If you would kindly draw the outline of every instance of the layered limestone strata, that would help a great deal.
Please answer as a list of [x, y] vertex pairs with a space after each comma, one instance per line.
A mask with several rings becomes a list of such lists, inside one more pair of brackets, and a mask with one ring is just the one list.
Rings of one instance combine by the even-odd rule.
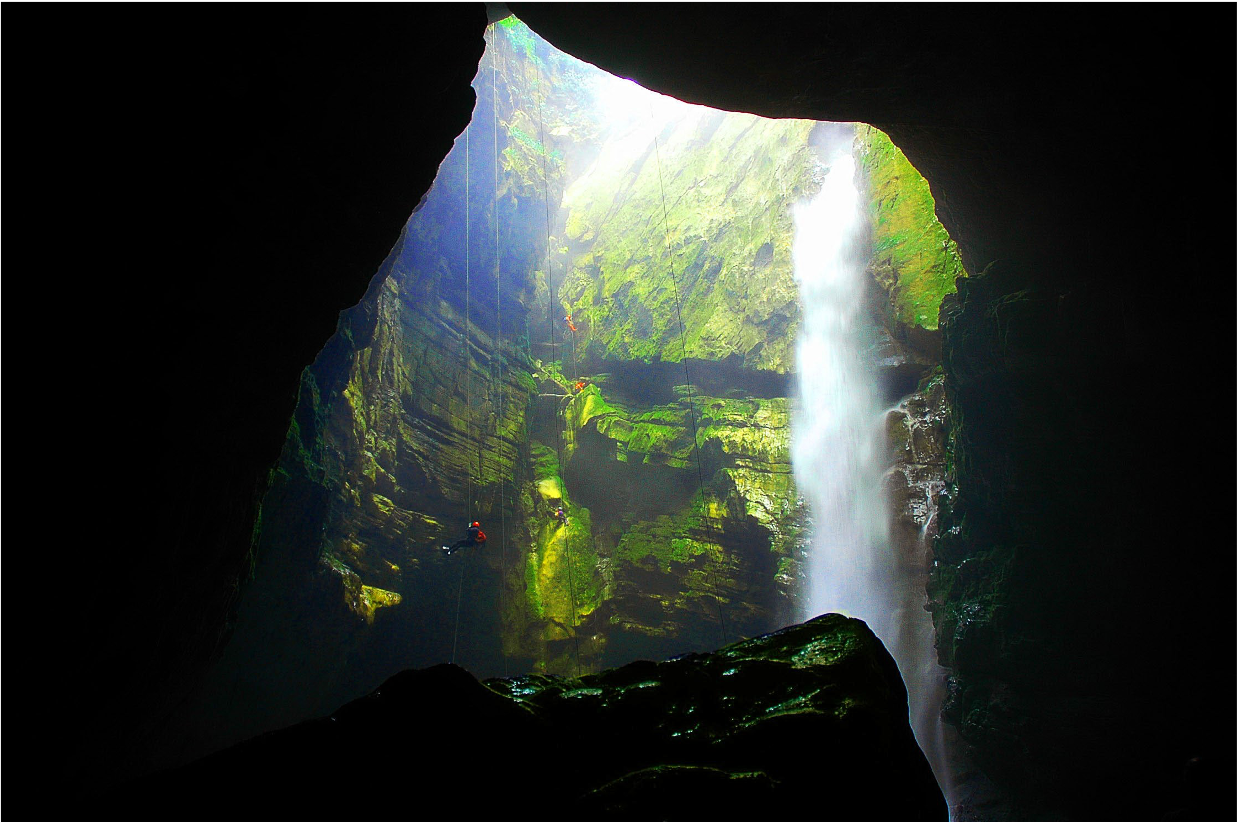
[[804, 547], [803, 509], [794, 487], [789, 458], [789, 402], [786, 398], [718, 397], [699, 395], [678, 385], [666, 404], [654, 405], [626, 395], [609, 375], [600, 375], [571, 399], [566, 411], [569, 461], [580, 495], [591, 499], [611, 597], [605, 615], [612, 628], [630, 634], [621, 641], [641, 643], [635, 636], [707, 644], [709, 636], [750, 634], [790, 614], [789, 596], [793, 594]]

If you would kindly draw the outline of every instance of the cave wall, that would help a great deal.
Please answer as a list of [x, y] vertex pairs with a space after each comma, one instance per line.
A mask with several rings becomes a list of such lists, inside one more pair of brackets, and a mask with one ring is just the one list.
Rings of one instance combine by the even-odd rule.
[[[76, 8], [13, 7], [8, 15], [34, 53], [5, 106], [22, 126], [9, 129], [10, 191], [22, 207], [9, 215], [11, 295], [32, 306], [47, 298], [47, 283], [69, 286], [57, 303], [56, 333], [37, 341], [42, 357], [16, 364], [45, 401], [37, 411], [46, 431], [79, 431], [82, 413], [91, 415], [91, 464], [75, 506], [44, 494], [32, 501], [41, 517], [72, 527], [53, 543], [59, 596], [29, 638], [37, 681], [11, 682], [13, 696], [31, 697], [58, 730], [35, 739], [61, 786], [108, 779], [134, 762], [218, 645], [250, 547], [255, 505], [285, 437], [301, 371], [328, 337], [341, 309], [357, 301], [468, 116], [484, 18], [482, 7], [379, 6], [345, 15], [334, 9]], [[1231, 476], [1215, 471], [1234, 452], [1231, 429], [1198, 421], [1229, 407], [1231, 379], [1211, 354], [1231, 338], [1233, 204], [1221, 181], [1230, 179], [1233, 134], [1230, 7], [1084, 9], [1049, 14], [1040, 9], [808, 7], [634, 8], [594, 4], [584, 9], [519, 6], [516, 11], [560, 48], [682, 98], [762, 114], [871, 122], [888, 132], [932, 184], [938, 211], [973, 273], [1000, 259], [1018, 274], [992, 280], [1002, 298], [1033, 284], [1057, 300], [1083, 286], [1090, 295], [1079, 332], [1102, 329], [1128, 379], [1102, 397], [1117, 439], [1139, 445], [1135, 488], [1100, 518], [1126, 524], [1122, 541], [1103, 536], [1109, 552], [1082, 550], [1080, 576], [1107, 579], [1128, 612], [1145, 602], [1153, 633], [1127, 632], [1134, 656], [1149, 654], [1167, 682], [1157, 709], [1147, 714], [1106, 694], [1104, 709], [1124, 722], [1181, 727], [1182, 745], [1143, 742], [1105, 750], [1119, 771], [1149, 763], [1156, 804], [1168, 808], [1176, 761], [1214, 729], [1231, 748], [1232, 620], [1199, 612], [1232, 599], [1232, 539], [1214, 532], [1233, 500]], [[53, 435], [26, 488], [59, 488], [81, 456], [80, 438]], [[1143, 802], [1146, 793], [1121, 794], [1077, 776], [1046, 796], [1049, 803]], [[1090, 721], [1095, 705], [1037, 721], [1039, 729]], [[64, 351], [76, 365], [71, 381], [40, 365]], [[23, 550], [12, 567], [35, 576], [32, 556]], [[136, 414], [139, 382], [153, 410]], [[1044, 433], [1052, 421], [1031, 419], [1028, 430]], [[1037, 332], [1025, 343], [1047, 351]]]
[[[813, 192], [813, 153], [808, 139], [815, 124], [807, 121], [780, 121], [687, 108], [650, 144], [647, 126], [608, 146], [605, 167], [616, 171], [580, 177], [565, 193], [567, 254], [570, 271], [562, 292], [580, 330], [576, 336], [580, 360], [594, 372], [616, 362], [680, 362], [684, 359], [731, 360], [739, 371], [769, 371], [784, 374], [792, 369], [798, 310], [790, 256], [793, 233], [790, 205]], [[685, 334], [680, 340], [680, 311]]]

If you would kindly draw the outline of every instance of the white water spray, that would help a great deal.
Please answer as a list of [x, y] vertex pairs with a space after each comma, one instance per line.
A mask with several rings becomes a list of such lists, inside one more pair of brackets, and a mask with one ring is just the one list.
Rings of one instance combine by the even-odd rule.
[[797, 352], [801, 405], [794, 421], [792, 453], [796, 481], [814, 514], [814, 525], [809, 571], [811, 583], [805, 617], [833, 611], [864, 619], [879, 636], [889, 636], [889, 615], [884, 597], [891, 565], [888, 556], [888, 516], [880, 485], [885, 464], [881, 414], [874, 373], [862, 354], [866, 350], [862, 314], [864, 264], [857, 241], [861, 225], [861, 199], [854, 180], [855, 163], [849, 145], [827, 157], [828, 171], [819, 193], [811, 201], [795, 206], [794, 274], [799, 287], [803, 321]]
[[864, 206], [854, 179], [856, 168], [850, 139], [826, 155], [827, 172], [821, 190], [811, 201], [795, 206], [794, 272], [802, 310], [802, 327], [797, 347], [800, 405], [793, 422], [792, 453], [796, 483], [813, 513], [814, 526], [809, 561], [809, 587], [803, 618], [833, 611], [864, 620], [895, 657], [908, 689], [912, 727], [948, 798], [951, 793], [939, 719], [944, 674], [937, 663], [930, 615], [925, 611], [926, 533], [921, 535], [918, 557], [899, 556], [891, 541], [889, 507], [882, 489], [888, 463], [885, 439], [885, 410], [881, 406], [870, 350], [870, 326], [864, 315], [864, 250], [859, 245]]

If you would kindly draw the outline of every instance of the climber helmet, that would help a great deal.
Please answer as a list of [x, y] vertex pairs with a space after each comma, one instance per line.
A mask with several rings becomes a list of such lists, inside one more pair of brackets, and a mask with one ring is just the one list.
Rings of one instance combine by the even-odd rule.
[[470, 527], [479, 528], [480, 526], [479, 522], [477, 521], [473, 521], [475, 522], [472, 522]]

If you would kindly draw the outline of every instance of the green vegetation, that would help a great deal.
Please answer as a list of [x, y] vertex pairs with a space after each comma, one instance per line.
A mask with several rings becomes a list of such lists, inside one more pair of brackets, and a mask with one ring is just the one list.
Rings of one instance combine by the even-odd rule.
[[511, 15], [498, 22], [497, 27], [504, 33], [514, 49], [520, 53], [523, 58], [534, 64], [539, 64], [543, 62], [537, 54], [537, 37], [528, 26], [513, 15]]
[[571, 434], [588, 427], [616, 443], [616, 460], [626, 462], [635, 453], [644, 462], [685, 469], [695, 466], [691, 414], [696, 416], [697, 440], [702, 448], [714, 445], [742, 466], [753, 461], [789, 466], [789, 411], [786, 399], [685, 397], [672, 405], [632, 408], [604, 396], [600, 386], [591, 383], [572, 399], [566, 410], [567, 428]]
[[557, 150], [549, 151], [541, 141], [523, 131], [523, 130], [516, 126], [511, 126], [508, 132], [508, 134], [537, 154], [544, 155], [556, 160], [561, 160], [563, 156], [561, 151]]
[[874, 246], [870, 266], [877, 281], [889, 294], [897, 321], [931, 330], [938, 328], [940, 302], [945, 295], [956, 291], [955, 278], [966, 275], [956, 245], [936, 217], [935, 204], [927, 182], [883, 132], [868, 126], [859, 130], [857, 141], [859, 158], [868, 180], [869, 215], [872, 222]]
[[[534, 543], [526, 558], [524, 578], [527, 601], [532, 615], [546, 622], [547, 639], [557, 639], [577, 625], [600, 604], [602, 586], [592, 534], [591, 511], [573, 503], [567, 494], [555, 451], [539, 443], [533, 443], [531, 447], [534, 492], [531, 509], [533, 518], [530, 524]], [[569, 518], [564, 526], [553, 515], [560, 504]]]
[[[751, 116], [692, 109], [666, 128], [654, 147], [652, 133], [635, 131], [605, 144], [595, 165], [565, 191], [566, 235], [571, 248], [570, 271], [559, 295], [581, 327], [581, 346], [586, 357], [611, 360], [680, 361], [685, 357], [719, 360], [737, 355], [751, 368], [784, 372], [791, 370], [798, 309], [791, 262], [793, 227], [790, 205], [810, 192], [804, 187], [813, 159], [807, 140], [814, 123], [790, 120], [770, 121]], [[685, 333], [680, 339], [679, 308]]]
[[662, 573], [672, 573], [672, 564], [686, 564], [697, 556], [719, 560], [723, 557], [723, 549], [717, 542], [704, 539], [708, 529], [705, 521], [710, 512], [703, 497], [698, 493], [689, 507], [676, 513], [659, 517], [655, 521], [638, 523], [623, 535], [613, 555], [616, 561], [642, 565], [652, 559]]

